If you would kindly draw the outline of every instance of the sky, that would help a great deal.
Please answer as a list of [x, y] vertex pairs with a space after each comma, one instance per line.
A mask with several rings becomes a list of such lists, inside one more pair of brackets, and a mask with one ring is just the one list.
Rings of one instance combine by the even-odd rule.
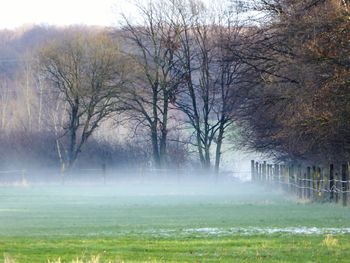
[[119, 20], [118, 15], [120, 12], [133, 13], [133, 6], [126, 0], [0, 0], [0, 29], [12, 29], [26, 25], [38, 24], [55, 25], [62, 25], [79, 24], [94, 25], [113, 26], [117, 25]]
[[[15, 29], [24, 26], [30, 26], [34, 24], [41, 25], [56, 25], [60, 26], [76, 24], [107, 26], [116, 26], [120, 24], [121, 18], [121, 13], [125, 14], [129, 17], [135, 19], [135, 13], [138, 13], [134, 3], [136, 2], [141, 3], [151, 1], [149, 0], [0, 0], [0, 29]], [[206, 3], [221, 2], [221, 0], [202, 0]]]

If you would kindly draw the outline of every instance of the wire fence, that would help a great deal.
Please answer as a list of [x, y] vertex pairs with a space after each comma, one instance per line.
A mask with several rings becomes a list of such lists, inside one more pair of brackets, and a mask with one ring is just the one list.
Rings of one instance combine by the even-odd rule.
[[331, 164], [327, 166], [309, 166], [297, 165], [275, 164], [270, 164], [265, 161], [261, 163], [251, 160], [251, 177], [253, 182], [274, 187], [296, 196], [299, 198], [314, 201], [342, 203], [346, 207], [350, 202], [350, 183], [349, 172], [350, 168], [348, 164], [338, 165]]
[[10, 184], [19, 185], [27, 185], [27, 181], [26, 177], [27, 171], [24, 169], [20, 169], [22, 170], [4, 170], [0, 171], [0, 185], [6, 185]]
[[58, 169], [36, 170], [25, 169], [19, 170], [0, 170], [0, 186], [19, 185], [43, 184], [48, 183], [57, 184], [67, 184], [71, 183], [88, 184], [110, 184], [130, 182], [131, 183], [175, 183], [173, 182], [184, 183], [189, 182], [191, 183], [212, 181], [219, 182], [226, 182], [230, 181], [235, 182], [239, 180], [249, 178], [250, 170], [240, 171], [231, 171], [233, 170], [222, 171], [218, 174], [211, 170], [207, 170], [196, 168], [170, 168], [158, 169], [147, 167], [126, 168], [106, 167], [106, 165], [100, 165], [102, 166], [87, 168], [77, 168], [70, 170]]

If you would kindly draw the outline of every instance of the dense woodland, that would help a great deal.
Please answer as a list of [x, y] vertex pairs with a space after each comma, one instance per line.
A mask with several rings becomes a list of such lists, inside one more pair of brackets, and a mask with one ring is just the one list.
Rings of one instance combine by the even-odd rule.
[[196, 166], [219, 171], [224, 142], [246, 150], [257, 151], [281, 161], [296, 161], [326, 163], [331, 161], [346, 162], [350, 159], [350, 13], [348, 0], [287, 0], [231, 1], [207, 7], [199, 1], [184, 0], [152, 1], [138, 8], [142, 19], [133, 20], [127, 16], [118, 28], [106, 28], [75, 26], [64, 28], [37, 26], [10, 31], [0, 31], [0, 164], [1, 168], [26, 167], [68, 169], [106, 164], [110, 166], [139, 166], [160, 168]]

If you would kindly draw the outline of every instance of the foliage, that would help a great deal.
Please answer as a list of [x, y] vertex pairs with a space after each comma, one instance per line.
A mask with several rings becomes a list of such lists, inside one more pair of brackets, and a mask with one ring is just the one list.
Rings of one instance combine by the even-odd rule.
[[246, 76], [255, 81], [250, 87], [250, 93], [247, 99], [246, 108], [242, 110], [246, 129], [245, 139], [252, 148], [266, 152], [274, 153], [276, 158], [284, 160], [288, 159], [325, 162], [334, 161], [343, 162], [349, 160], [349, 118], [350, 114], [349, 101], [349, 84], [350, 74], [348, 53], [349, 53], [348, 37], [350, 33], [349, 10], [345, 1], [334, 0], [330, 1], [261, 1], [260, 9], [271, 15], [262, 27], [252, 30], [248, 38], [252, 44], [242, 58], [253, 68]]
[[[3, 134], [20, 134], [26, 138], [52, 135], [56, 140], [55, 150], [46, 156], [49, 163], [58, 154], [60, 164], [72, 166], [88, 140], [97, 131], [101, 138], [110, 138], [110, 130], [115, 128], [114, 139], [124, 140], [118, 129], [127, 129], [127, 138], [135, 144], [142, 141], [145, 155], [156, 167], [167, 166], [176, 158], [178, 165], [185, 164], [194, 148], [203, 168], [211, 168], [215, 146], [215, 170], [219, 169], [223, 141], [227, 139], [227, 129], [234, 122], [238, 126], [243, 147], [270, 154], [277, 159], [311, 162], [347, 162], [350, 157], [349, 58], [349, 0], [306, 0], [223, 1], [219, 4], [212, 3], [207, 6], [200, 1], [154, 1], [145, 5], [136, 5], [141, 14], [140, 23], [126, 19], [122, 29], [109, 30], [101, 28], [87, 27], [68, 28], [36, 27], [24, 32], [0, 31], [0, 128]], [[251, 12], [258, 15], [259, 20], [251, 18]], [[42, 55], [33, 59], [36, 50]], [[44, 150], [40, 156], [45, 156], [48, 151]]]
[[110, 37], [106, 34], [101, 33], [95, 34], [87, 32], [83, 33], [79, 30], [68, 31], [66, 37], [57, 41], [53, 41], [42, 48], [39, 52], [39, 71], [47, 82], [57, 95], [56, 100], [61, 101], [65, 104], [64, 108], [67, 113], [67, 119], [63, 125], [64, 133], [68, 138], [68, 144], [65, 148], [67, 156], [61, 160], [69, 167], [73, 166], [83, 146], [104, 119], [117, 109], [116, 100], [122, 86], [124, 71], [121, 56], [117, 46]]
[[324, 240], [323, 241], [323, 245], [327, 247], [328, 248], [336, 247], [339, 246], [339, 240], [332, 235], [331, 234], [327, 234]]

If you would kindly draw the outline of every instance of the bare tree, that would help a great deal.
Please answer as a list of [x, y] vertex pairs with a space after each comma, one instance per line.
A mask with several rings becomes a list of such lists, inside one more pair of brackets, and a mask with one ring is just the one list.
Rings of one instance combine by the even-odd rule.
[[252, 70], [246, 77], [256, 83], [252, 94], [246, 100], [244, 122], [246, 134], [245, 138], [251, 148], [264, 152], [273, 153], [278, 160], [299, 160], [317, 162], [341, 161], [347, 162], [350, 150], [348, 135], [349, 97], [349, 57], [345, 54], [349, 53], [349, 46], [346, 40], [349, 32], [349, 23], [345, 20], [349, 15], [347, 1], [335, 0], [325, 1], [268, 0], [259, 2], [257, 8], [267, 14], [259, 28], [251, 31], [249, 48], [242, 58]]
[[143, 20], [140, 24], [135, 24], [125, 17], [125, 24], [123, 28], [123, 34], [128, 46], [128, 52], [135, 66], [135, 73], [129, 88], [124, 95], [124, 106], [129, 109], [129, 114], [136, 123], [136, 127], [141, 126], [146, 127], [149, 131], [152, 147], [152, 154], [155, 167], [160, 167], [165, 165], [167, 161], [167, 150], [168, 128], [170, 105], [173, 102], [175, 93], [181, 79], [181, 75], [176, 70], [177, 59], [175, 53], [178, 47], [178, 40], [179, 28], [170, 22], [174, 15], [172, 8], [171, 1], [153, 1], [145, 5], [137, 5]]
[[246, 82], [244, 73], [247, 69], [244, 63], [232, 53], [232, 49], [235, 49], [235, 52], [240, 52], [243, 43], [242, 39], [244, 34], [244, 24], [231, 14], [226, 14], [224, 13], [219, 15], [217, 25], [214, 29], [215, 39], [215, 56], [212, 67], [214, 82], [215, 99], [213, 109], [216, 117], [213, 121], [213, 125], [215, 126], [215, 135], [214, 140], [216, 144], [215, 155], [215, 172], [219, 173], [220, 164], [222, 153], [222, 147], [228, 127], [232, 125], [237, 118], [238, 114], [237, 113], [240, 107], [242, 99], [242, 91], [246, 88], [244, 83]]
[[39, 63], [40, 71], [43, 76], [57, 95], [57, 99], [62, 99], [66, 105], [66, 111], [67, 117], [63, 129], [65, 133], [61, 137], [67, 139], [66, 154], [66, 165], [70, 168], [73, 166], [83, 146], [89, 138], [98, 127], [101, 122], [115, 110], [116, 97], [122, 86], [124, 77], [123, 64], [120, 53], [117, 46], [106, 33], [82, 32], [77, 28], [67, 33], [66, 37], [62, 40], [53, 41], [42, 48], [39, 52]]
[[179, 68], [183, 71], [184, 79], [181, 85], [176, 102], [177, 107], [187, 115], [189, 125], [194, 131], [194, 144], [197, 148], [201, 164], [204, 169], [210, 169], [212, 165], [211, 157], [211, 153], [214, 143], [216, 143], [215, 156], [215, 172], [219, 171], [220, 162], [222, 150], [222, 145], [227, 127], [232, 124], [233, 120], [235, 104], [235, 91], [240, 80], [241, 60], [237, 60], [230, 54], [228, 49], [233, 41], [238, 42], [242, 27], [238, 22], [233, 13], [215, 10], [211, 10], [214, 6], [207, 7], [201, 2], [187, 1], [183, 1], [176, 4], [179, 15], [181, 21], [180, 48], [177, 54], [179, 58], [180, 64]]
[[8, 128], [9, 124], [9, 119], [8, 119], [10, 102], [11, 98], [11, 93], [10, 95], [11, 90], [9, 86], [9, 80], [5, 77], [1, 77], [0, 80], [0, 105], [0, 117], [1, 115], [0, 125], [1, 129], [3, 132]]

